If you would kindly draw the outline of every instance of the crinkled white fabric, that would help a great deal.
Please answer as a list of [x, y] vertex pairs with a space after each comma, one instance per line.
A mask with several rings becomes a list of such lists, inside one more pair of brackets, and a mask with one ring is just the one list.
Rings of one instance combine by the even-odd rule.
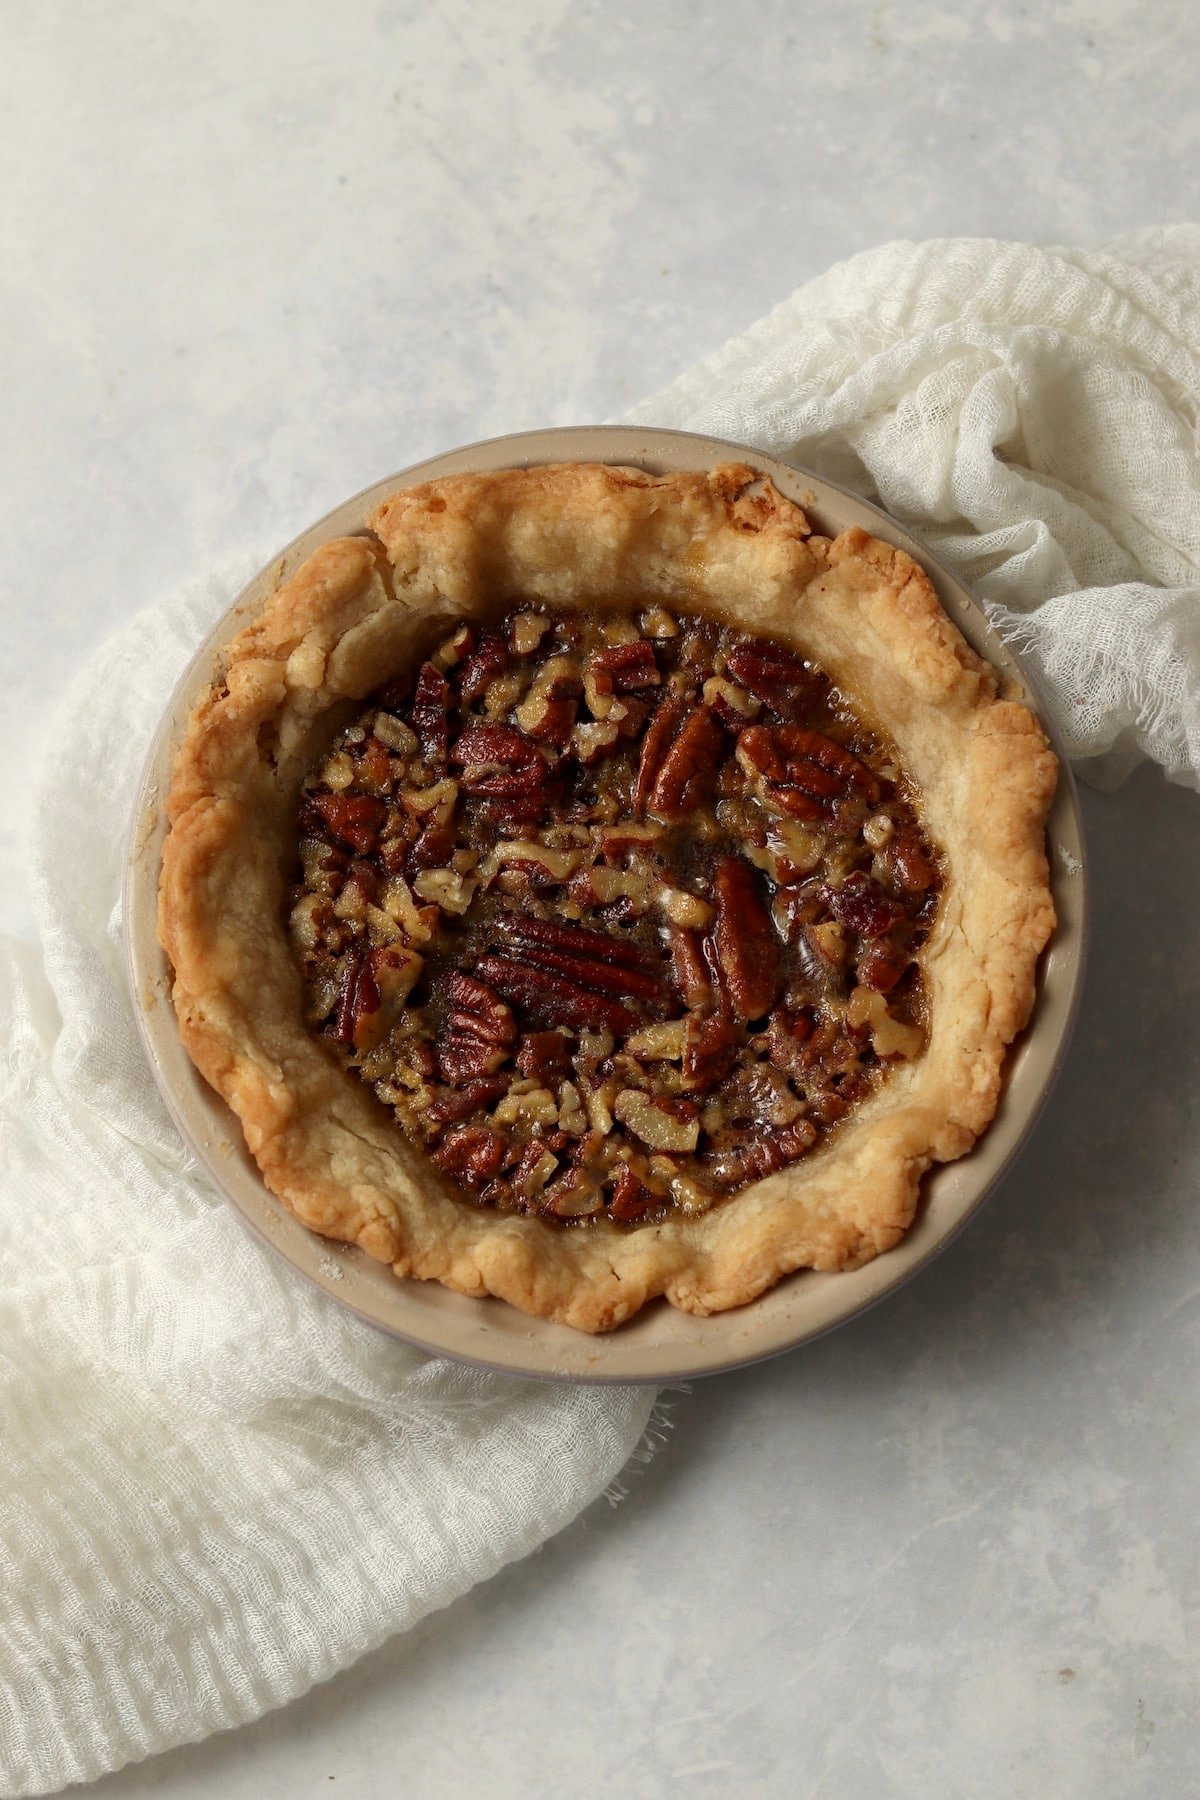
[[0, 1091], [0, 1792], [40, 1794], [252, 1718], [295, 1697], [557, 1532], [612, 1480], [637, 1444], [651, 1405], [650, 1391], [544, 1385], [482, 1375], [404, 1348], [328, 1301], [256, 1243], [187, 1157], [153, 1087], [134, 1028], [121, 960], [118, 896], [130, 797], [154, 722], [191, 650], [250, 570], [238, 570], [140, 616], [101, 652], [70, 694], [60, 749], [41, 775], [31, 864], [42, 957], [12, 945], [0, 948], [0, 1014], [8, 1028]]
[[1200, 785], [1200, 253], [1200, 227], [1178, 226], [1140, 233], [1098, 250], [1042, 250], [1026, 244], [970, 239], [890, 243], [837, 265], [631, 415], [632, 421], [728, 436], [803, 465], [874, 500], [913, 529], [980, 594], [1001, 632], [1031, 660], [1081, 771], [1102, 785], [1115, 784], [1141, 757], [1152, 757], [1175, 781]]
[[[0, 955], [0, 1015], [11, 1021], [0, 1092], [0, 1775], [8, 1794], [45, 1792], [252, 1717], [297, 1695], [555, 1532], [610, 1481], [639, 1439], [651, 1404], [646, 1392], [536, 1386], [473, 1374], [394, 1345], [306, 1287], [248, 1236], [183, 1153], [142, 1062], [121, 970], [117, 902], [128, 801], [148, 737], [176, 674], [243, 572], [234, 570], [140, 617], [94, 661], [70, 697], [64, 747], [42, 775], [32, 862], [42, 957], [9, 948]], [[1179, 227], [1083, 253], [973, 240], [888, 245], [834, 269], [634, 414], [637, 421], [715, 432], [794, 459], [877, 500], [924, 535], [981, 593], [999, 624], [1039, 669], [1073, 754], [1110, 779], [1147, 754], [1177, 780], [1200, 779], [1200, 484], [1195, 441], [1200, 375], [1200, 229]]]

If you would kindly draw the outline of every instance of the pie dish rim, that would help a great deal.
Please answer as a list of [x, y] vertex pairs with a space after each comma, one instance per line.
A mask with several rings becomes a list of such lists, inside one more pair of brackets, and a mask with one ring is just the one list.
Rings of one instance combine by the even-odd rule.
[[[875, 1303], [936, 1254], [974, 1214], [1024, 1140], [1064, 1055], [1080, 987], [1086, 922], [1086, 882], [1077, 795], [1056, 734], [1026, 670], [998, 639], [965, 589], [895, 521], [833, 484], [740, 445], [684, 433], [603, 427], [532, 433], [465, 447], [375, 483], [302, 534], [252, 581], [217, 623], [178, 685], [155, 737], [137, 804], [126, 886], [126, 943], [138, 1019], [157, 1080], [186, 1138], [251, 1225], [318, 1285], [371, 1322], [427, 1349], [506, 1371], [566, 1378], [655, 1381], [736, 1366], [808, 1341]], [[815, 529], [835, 533], [855, 524], [915, 556], [932, 579], [945, 608], [989, 661], [1020, 684], [1058, 752], [1063, 773], [1051, 817], [1052, 889], [1062, 922], [1040, 976], [1034, 1018], [1016, 1052], [999, 1114], [973, 1152], [925, 1176], [927, 1197], [908, 1236], [885, 1256], [854, 1271], [815, 1276], [803, 1271], [737, 1311], [705, 1317], [654, 1306], [613, 1335], [597, 1338], [514, 1311], [502, 1302], [460, 1298], [426, 1283], [402, 1282], [359, 1252], [311, 1236], [266, 1190], [245, 1153], [239, 1125], [184, 1058], [163, 984], [165, 962], [147, 925], [147, 900], [156, 888], [162, 828], [157, 805], [167, 766], [198, 691], [211, 674], [214, 654], [321, 542], [362, 529], [377, 503], [398, 489], [443, 475], [551, 462], [639, 463], [654, 472], [702, 470], [726, 461], [745, 461], [769, 474], [783, 493], [813, 513]], [[957, 1189], [938, 1205], [936, 1189]]]

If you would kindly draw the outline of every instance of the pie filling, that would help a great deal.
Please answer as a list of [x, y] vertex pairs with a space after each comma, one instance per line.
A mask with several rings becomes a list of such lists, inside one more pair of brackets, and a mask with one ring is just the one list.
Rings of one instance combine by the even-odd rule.
[[412, 676], [383, 688], [305, 782], [299, 812], [299, 880], [291, 901], [290, 934], [303, 973], [310, 1029], [391, 1108], [403, 1131], [480, 1204], [569, 1222], [602, 1216], [629, 1225], [700, 1211], [811, 1153], [926, 1040], [920, 951], [942, 886], [938, 856], [920, 825], [916, 794], [886, 741], [868, 729], [820, 668], [773, 642], [656, 608], [636, 614], [516, 612], [494, 627], [463, 622]]

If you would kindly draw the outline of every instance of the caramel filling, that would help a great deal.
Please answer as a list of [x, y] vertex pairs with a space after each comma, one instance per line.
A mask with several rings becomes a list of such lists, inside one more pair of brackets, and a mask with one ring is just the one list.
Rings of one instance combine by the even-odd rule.
[[627, 1225], [697, 1211], [810, 1154], [926, 1039], [919, 952], [937, 906], [941, 869], [896, 756], [816, 666], [776, 643], [655, 608], [637, 615], [516, 612], [495, 627], [463, 622], [409, 678], [383, 688], [306, 781], [299, 814], [300, 875], [289, 917], [312, 1029], [375, 1093], [444, 1173], [483, 1204], [575, 1222], [603, 1215]]

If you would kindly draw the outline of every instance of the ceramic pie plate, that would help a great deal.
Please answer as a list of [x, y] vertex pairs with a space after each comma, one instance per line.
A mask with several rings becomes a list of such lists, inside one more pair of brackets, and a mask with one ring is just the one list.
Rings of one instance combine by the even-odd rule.
[[[1085, 857], [1076, 789], [1054, 727], [1025, 672], [965, 588], [902, 528], [881, 512], [837, 486], [743, 446], [691, 434], [617, 426], [532, 432], [474, 445], [429, 460], [374, 484], [307, 529], [250, 582], [201, 646], [174, 693], [155, 736], [135, 804], [124, 892], [125, 941], [132, 995], [152, 1072], [183, 1137], [248, 1224], [299, 1272], [368, 1322], [424, 1349], [495, 1370], [547, 1378], [616, 1382], [659, 1382], [721, 1371], [797, 1347], [849, 1320], [889, 1294], [930, 1261], [973, 1217], [1019, 1151], [1063, 1061], [1083, 976], [1087, 910]], [[993, 1122], [973, 1152], [926, 1175], [916, 1220], [899, 1246], [855, 1272], [799, 1272], [744, 1308], [702, 1318], [681, 1312], [659, 1299], [611, 1334], [596, 1337], [525, 1315], [498, 1299], [470, 1300], [431, 1282], [398, 1279], [359, 1249], [324, 1241], [296, 1221], [265, 1187], [246, 1148], [238, 1121], [195, 1070], [181, 1045], [169, 993], [169, 970], [156, 935], [157, 888], [165, 824], [163, 809], [173, 758], [196, 699], [216, 671], [221, 648], [316, 548], [331, 538], [363, 531], [370, 512], [395, 489], [434, 477], [564, 461], [599, 461], [637, 466], [656, 473], [707, 469], [732, 458], [759, 468], [829, 536], [856, 525], [907, 551], [926, 569], [945, 607], [971, 645], [1010, 680], [1039, 714], [1063, 765], [1048, 828], [1052, 886], [1060, 924], [1041, 965], [1032, 1023], [1009, 1054], [1003, 1099]]]

